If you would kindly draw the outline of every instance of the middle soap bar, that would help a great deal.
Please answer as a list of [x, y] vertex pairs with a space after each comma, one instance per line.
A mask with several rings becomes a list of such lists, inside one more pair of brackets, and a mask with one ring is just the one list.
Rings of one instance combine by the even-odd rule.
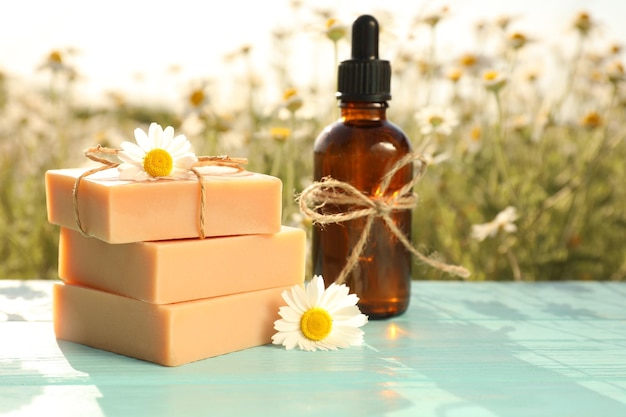
[[301, 229], [283, 226], [279, 233], [267, 235], [249, 235], [195, 239], [117, 244], [109, 244], [98, 239], [85, 237], [78, 232], [61, 227], [59, 254], [59, 276], [66, 283], [86, 286], [156, 304], [166, 304], [283, 286], [300, 284], [304, 281], [305, 269], [306, 233]]

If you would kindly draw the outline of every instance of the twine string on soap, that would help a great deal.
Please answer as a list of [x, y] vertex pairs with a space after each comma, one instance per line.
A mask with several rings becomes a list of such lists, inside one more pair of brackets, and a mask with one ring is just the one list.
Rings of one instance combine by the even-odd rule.
[[[438, 270], [464, 278], [469, 277], [470, 273], [465, 267], [450, 265], [424, 255], [412, 246], [411, 242], [395, 223], [391, 217], [392, 212], [396, 210], [410, 210], [417, 204], [418, 196], [413, 190], [414, 185], [420, 180], [426, 171], [427, 162], [422, 155], [411, 153], [398, 160], [382, 179], [376, 194], [372, 196], [368, 196], [350, 184], [329, 177], [325, 177], [305, 188], [299, 197], [300, 210], [315, 223], [322, 224], [338, 223], [365, 217], [366, 221], [360, 236], [347, 259], [346, 264], [334, 282], [341, 285], [357, 265], [368, 241], [375, 218], [380, 217], [391, 232], [402, 244], [406, 249], [421, 261]], [[393, 177], [406, 166], [416, 161], [420, 164], [411, 180], [390, 196], [385, 195]], [[322, 210], [326, 205], [349, 206], [357, 208], [337, 213], [323, 213]]]
[[[197, 157], [197, 161], [190, 170], [197, 177], [200, 191], [199, 224], [199, 236], [202, 240], [206, 237], [205, 224], [206, 191], [204, 180], [204, 176], [197, 168], [209, 166], [222, 166], [236, 168], [238, 172], [244, 169], [240, 166], [247, 164], [247, 158], [228, 157], [230, 156], [201, 156]], [[117, 167], [121, 164], [110, 160], [99, 155], [117, 156], [120, 150], [99, 145], [84, 150], [84, 155], [89, 159], [103, 165], [89, 170], [81, 174], [75, 181], [72, 192], [75, 222], [80, 232], [86, 237], [90, 236], [82, 224], [79, 211], [78, 204], [79, 186], [82, 179], [101, 171]]]

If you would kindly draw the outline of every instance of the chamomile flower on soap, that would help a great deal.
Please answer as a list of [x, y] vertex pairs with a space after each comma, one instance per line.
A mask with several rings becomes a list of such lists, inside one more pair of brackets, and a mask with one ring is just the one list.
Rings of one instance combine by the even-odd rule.
[[271, 337], [274, 344], [282, 344], [288, 350], [298, 347], [303, 350], [309, 351], [322, 350], [332, 350], [362, 345], [363, 341], [363, 331], [359, 328], [368, 322], [367, 315], [362, 314], [357, 306], [358, 298], [355, 294], [349, 294], [349, 288], [345, 285], [331, 284], [326, 290], [322, 276], [314, 276], [312, 280], [304, 286], [297, 285], [288, 290], [283, 291], [282, 296], [287, 305], [279, 308], [279, 314], [282, 318], [275, 321], [274, 328], [278, 332]]
[[190, 177], [190, 170], [197, 161], [197, 157], [191, 150], [191, 144], [184, 135], [174, 136], [174, 128], [169, 126], [164, 129], [157, 123], [152, 123], [149, 127], [147, 134], [140, 128], [135, 129], [136, 144], [126, 141], [121, 144], [122, 149], [117, 156], [124, 162], [118, 166], [120, 179], [127, 180], [143, 180], [164, 178], [173, 179], [184, 179]]

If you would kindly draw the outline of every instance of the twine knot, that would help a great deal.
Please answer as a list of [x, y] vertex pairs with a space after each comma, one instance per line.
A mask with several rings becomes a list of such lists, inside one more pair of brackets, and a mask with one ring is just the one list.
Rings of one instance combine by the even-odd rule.
[[[199, 237], [202, 239], [206, 238], [205, 225], [205, 210], [206, 194], [203, 174], [197, 168], [209, 166], [223, 166], [236, 168], [238, 172], [243, 170], [242, 165], [247, 164], [247, 158], [235, 158], [224, 155], [222, 156], [201, 156], [197, 157], [197, 162], [192, 166], [190, 170], [196, 177], [198, 181], [200, 192], [199, 223]], [[83, 236], [88, 237], [92, 236], [85, 229], [81, 221], [78, 206], [79, 185], [83, 178], [104, 170], [118, 167], [120, 163], [112, 161], [99, 155], [116, 156], [122, 150], [109, 148], [98, 145], [97, 146], [85, 149], [84, 154], [87, 158], [102, 165], [89, 170], [81, 174], [76, 180], [72, 192], [75, 222], [79, 230]]]
[[[410, 210], [416, 206], [418, 199], [417, 195], [413, 190], [414, 185], [421, 179], [425, 172], [428, 164], [425, 158], [419, 154], [408, 154], [396, 162], [396, 163], [382, 179], [373, 196], [369, 196], [359, 190], [351, 184], [328, 177], [323, 178], [303, 190], [299, 197], [299, 209], [316, 224], [338, 223], [359, 218], [366, 217], [366, 222], [359, 238], [347, 260], [346, 264], [335, 281], [338, 285], [344, 283], [348, 275], [356, 266], [369, 238], [374, 218], [382, 218], [386, 226], [407, 250], [423, 262], [441, 271], [465, 278], [470, 276], [469, 271], [461, 266], [449, 265], [424, 255], [412, 246], [411, 242], [395, 223], [391, 217], [392, 212], [396, 210]], [[396, 172], [415, 161], [419, 162], [418, 168], [411, 180], [389, 196], [385, 195]], [[338, 207], [345, 207], [345, 211], [334, 213], [324, 213], [322, 209], [329, 204]]]
[[373, 203], [373, 207], [375, 211], [375, 215], [378, 217], [383, 217], [387, 215], [390, 215], [393, 209], [392, 204], [386, 200], [382, 199], [373, 199], [371, 200]]

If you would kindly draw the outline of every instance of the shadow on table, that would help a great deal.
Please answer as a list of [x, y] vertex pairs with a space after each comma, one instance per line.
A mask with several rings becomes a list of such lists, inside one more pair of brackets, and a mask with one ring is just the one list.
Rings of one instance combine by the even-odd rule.
[[366, 378], [368, 365], [361, 363], [369, 352], [366, 348], [331, 352], [316, 352], [286, 351], [281, 347], [268, 345], [229, 354], [173, 368], [165, 367], [64, 341], [58, 341], [60, 349], [74, 369], [89, 375], [89, 380], [101, 393], [98, 403], [105, 416], [151, 416], [267, 416], [280, 417], [357, 415], [362, 416], [378, 416], [412, 406], [412, 401], [381, 388], [378, 374]]

